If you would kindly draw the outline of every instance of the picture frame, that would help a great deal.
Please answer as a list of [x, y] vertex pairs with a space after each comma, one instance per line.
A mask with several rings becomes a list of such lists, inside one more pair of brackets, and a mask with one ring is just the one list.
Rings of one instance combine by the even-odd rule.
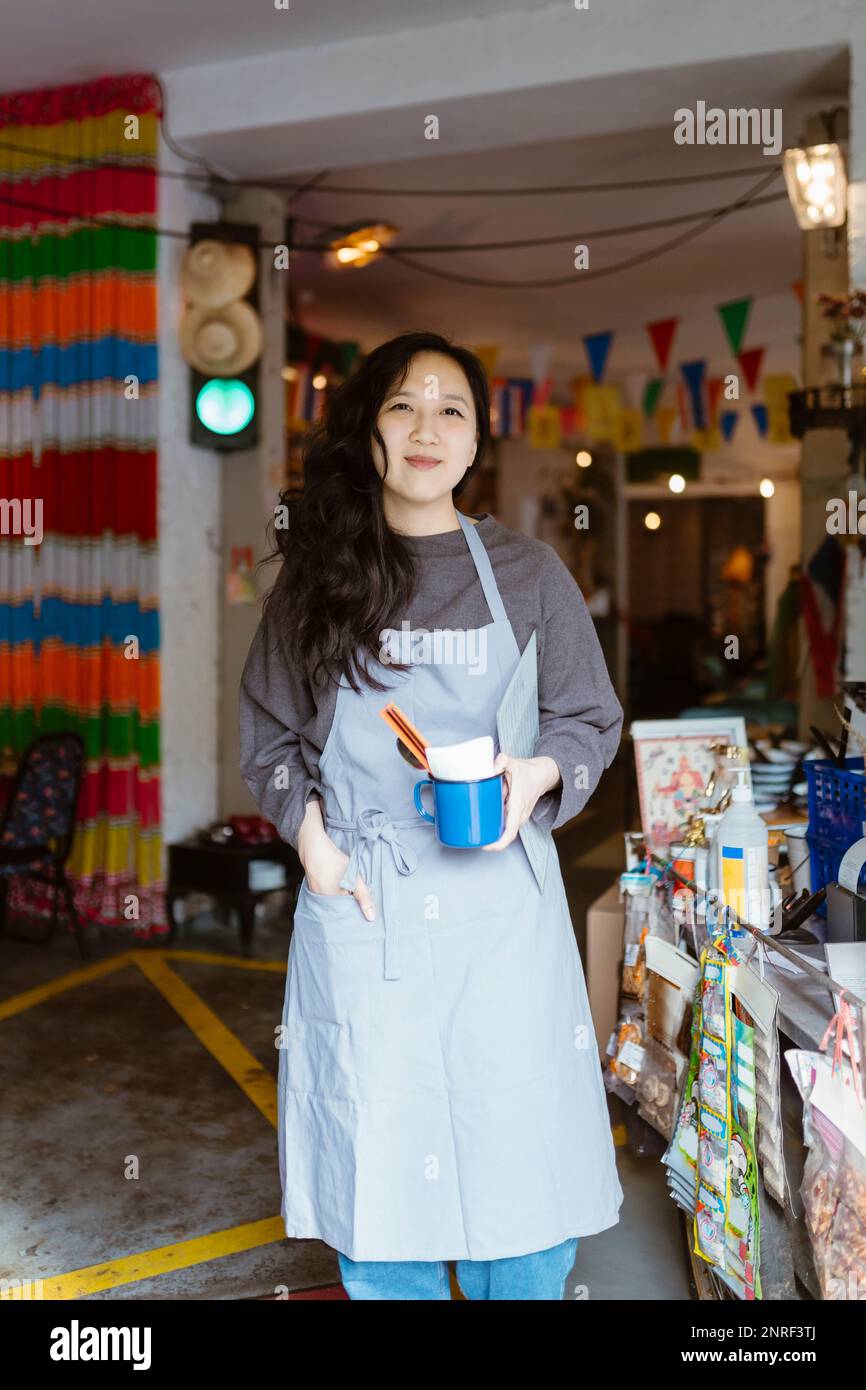
[[[629, 730], [634, 746], [642, 830], [648, 847], [653, 853], [664, 854], [670, 845], [679, 841], [689, 816], [704, 809], [704, 790], [716, 765], [715, 756], [708, 744], [721, 739], [744, 749], [748, 748], [745, 717], [731, 714], [698, 719], [650, 720], [633, 721]], [[716, 788], [712, 805], [717, 804], [727, 787]], [[752, 787], [748, 758], [742, 764], [747, 770], [746, 785]]]

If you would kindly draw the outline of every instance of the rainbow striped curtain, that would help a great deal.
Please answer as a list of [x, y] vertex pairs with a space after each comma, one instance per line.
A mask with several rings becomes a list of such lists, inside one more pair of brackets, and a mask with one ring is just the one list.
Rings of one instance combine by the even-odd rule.
[[[126, 926], [131, 935], [154, 936], [165, 930], [160, 803], [159, 703], [160, 699], [157, 521], [157, 176], [160, 88], [151, 75], [135, 75], [0, 97], [0, 754], [7, 774], [36, 733], [60, 729], [76, 730], [85, 740], [87, 759], [76, 836], [67, 869], [82, 919]], [[9, 907], [39, 913], [47, 909], [35, 886], [11, 879]]]

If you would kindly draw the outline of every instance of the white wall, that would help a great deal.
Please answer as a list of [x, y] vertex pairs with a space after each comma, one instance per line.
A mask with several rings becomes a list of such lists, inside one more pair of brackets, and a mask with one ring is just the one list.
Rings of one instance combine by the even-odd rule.
[[[161, 715], [161, 761], [164, 844], [175, 842], [217, 816], [219, 627], [218, 594], [221, 513], [219, 461], [214, 453], [188, 445], [189, 371], [179, 352], [178, 331], [181, 303], [179, 269], [187, 243], [174, 238], [160, 237], [158, 266], [159, 332], [158, 518], [159, 540], [162, 704]], [[160, 180], [159, 227], [186, 229], [191, 221], [212, 219], [216, 212], [214, 201], [177, 179]], [[161, 138], [160, 163], [163, 169], [185, 168]]]

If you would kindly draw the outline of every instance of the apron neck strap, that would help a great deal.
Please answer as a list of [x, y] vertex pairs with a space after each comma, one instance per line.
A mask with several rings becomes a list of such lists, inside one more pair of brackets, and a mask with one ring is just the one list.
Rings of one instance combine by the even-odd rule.
[[475, 565], [485, 598], [495, 623], [504, 623], [509, 621], [494, 575], [492, 566], [485, 547], [477, 533], [477, 528], [459, 511], [457, 515]]

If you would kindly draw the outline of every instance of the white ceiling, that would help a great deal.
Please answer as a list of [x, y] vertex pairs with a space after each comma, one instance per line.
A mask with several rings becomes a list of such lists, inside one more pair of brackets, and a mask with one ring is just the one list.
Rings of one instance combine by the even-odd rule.
[[[312, 331], [359, 339], [366, 348], [393, 331], [427, 324], [473, 344], [500, 343], [502, 371], [526, 372], [528, 343], [553, 343], [555, 372], [586, 370], [581, 335], [614, 329], [611, 374], [653, 369], [644, 323], [678, 313], [683, 319], [674, 359], [709, 355], [712, 374], [734, 366], [714, 307], [725, 299], [756, 295], [746, 343], [767, 345], [766, 372], [797, 367], [799, 310], [790, 282], [800, 277], [802, 240], [786, 200], [736, 213], [680, 248], [621, 273], [590, 279], [572, 270], [572, 246], [588, 241], [591, 271], [651, 250], [686, 226], [594, 240], [597, 229], [715, 208], [748, 191], [776, 160], [757, 149], [674, 145], [671, 110], [706, 95], [714, 105], [783, 108], [785, 144], [797, 139], [803, 114], [847, 99], [848, 57], [839, 43], [730, 59], [704, 35], [698, 48], [716, 54], [714, 63], [689, 63], [664, 43], [649, 15], [643, 49], [632, 32], [622, 40], [633, 70], [611, 77], [618, 44], [596, 29], [595, 49], [585, 48], [576, 29], [571, 79], [547, 77], [562, 56], [544, 47], [532, 54], [530, 42], [562, 19], [563, 5], [534, 0], [293, 0], [288, 11], [224, 0], [151, 0], [138, 7], [105, 0], [3, 0], [0, 90], [11, 91], [134, 70], [156, 72], [166, 80], [166, 126], [182, 148], [231, 176], [306, 178], [326, 171], [325, 183], [380, 188], [519, 188], [755, 168], [754, 177], [642, 191], [471, 199], [332, 194], [319, 188], [292, 201], [294, 215], [330, 225], [368, 219], [393, 221], [401, 229], [397, 243], [430, 246], [561, 235], [562, 243], [533, 249], [418, 253], [414, 258], [428, 268], [500, 281], [569, 277], [565, 288], [508, 289], [454, 284], [387, 259], [359, 271], [330, 271], [315, 254], [297, 253], [292, 278], [304, 325]], [[460, 25], [466, 18], [487, 20], [479, 39], [501, 35], [488, 71], [473, 60], [460, 72]], [[449, 136], [441, 146], [418, 138], [423, 112], [440, 111]], [[363, 70], [368, 86], [352, 92], [330, 44], [353, 39], [339, 60]], [[676, 6], [670, 4], [657, 23], [676, 29]], [[506, 49], [504, 37], [523, 34], [524, 45]], [[313, 239], [318, 229], [300, 225], [299, 238]], [[377, 50], [391, 81], [372, 66]], [[401, 50], [399, 32], [414, 36]], [[673, 66], [661, 66], [660, 46]], [[783, 192], [781, 176], [768, 191]]]
[[[592, 280], [573, 270], [573, 245], [588, 244], [591, 272], [647, 252], [686, 230], [684, 226], [595, 240], [592, 231], [719, 207], [750, 190], [774, 162], [740, 149], [678, 149], [673, 159], [670, 127], [578, 141], [563, 141], [426, 160], [422, 178], [416, 161], [333, 173], [332, 182], [368, 187], [507, 188], [638, 179], [745, 168], [759, 171], [744, 178], [647, 191], [462, 199], [305, 193], [292, 204], [293, 214], [327, 224], [366, 219], [391, 221], [401, 229], [394, 246], [499, 242], [512, 239], [562, 237], [556, 244], [531, 249], [412, 253], [411, 260], [433, 270], [495, 281], [566, 279], [565, 287], [516, 289], [458, 285], [385, 257], [363, 269], [330, 269], [316, 252], [295, 253], [293, 283], [299, 289], [301, 318], [311, 331], [360, 338], [366, 347], [388, 333], [423, 324], [474, 343], [500, 343], [505, 370], [525, 371], [527, 342], [553, 342], [558, 367], [584, 371], [583, 333], [618, 331], [609, 366], [618, 373], [652, 367], [645, 322], [680, 314], [683, 322], [674, 350], [677, 361], [711, 353], [711, 370], [734, 369], [714, 305], [750, 294], [756, 295], [747, 341], [769, 346], [766, 370], [783, 369], [795, 361], [800, 309], [790, 285], [801, 273], [801, 240], [787, 199], [735, 214], [687, 244], [636, 267]], [[297, 223], [295, 239], [306, 243], [323, 235], [318, 227]], [[781, 174], [767, 192], [785, 192]]]
[[550, 0], [340, 0], [288, 0], [288, 9], [275, 10], [275, 0], [255, 4], [237, 0], [145, 0], [141, 5], [107, 0], [3, 0], [0, 54], [0, 89], [5, 93], [40, 86], [80, 81], [115, 72], [168, 70], [232, 61], [281, 50], [305, 48], [357, 37], [421, 28], [472, 13], [477, 18], [509, 11], [534, 11], [550, 6]]

